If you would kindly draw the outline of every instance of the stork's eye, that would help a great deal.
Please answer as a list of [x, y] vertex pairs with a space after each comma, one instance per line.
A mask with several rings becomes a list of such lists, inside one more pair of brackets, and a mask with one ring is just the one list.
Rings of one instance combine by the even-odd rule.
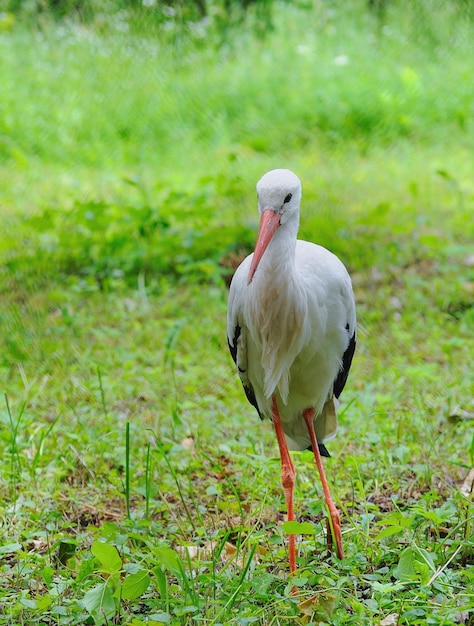
[[292, 198], [292, 194], [290, 193], [285, 197], [284, 202], [284, 204], [288, 203]]

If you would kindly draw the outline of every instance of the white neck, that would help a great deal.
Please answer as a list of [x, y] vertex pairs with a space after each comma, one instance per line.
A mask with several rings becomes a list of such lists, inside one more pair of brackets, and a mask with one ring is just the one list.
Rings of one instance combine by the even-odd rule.
[[295, 263], [296, 237], [298, 229], [298, 216], [295, 215], [282, 225], [275, 233], [260, 262], [251, 284], [252, 293], [248, 302], [250, 318], [255, 320], [254, 331], [254, 339], [261, 348], [261, 362], [265, 373], [264, 392], [267, 397], [271, 396], [277, 388], [284, 403], [286, 403], [289, 387], [289, 370], [294, 359], [301, 349], [305, 339], [307, 310], [307, 302], [298, 277]]
[[254, 278], [259, 284], [258, 289], [264, 289], [269, 286], [282, 287], [289, 286], [296, 278], [295, 254], [299, 221], [299, 215], [293, 215], [283, 224], [277, 229], [260, 262]]

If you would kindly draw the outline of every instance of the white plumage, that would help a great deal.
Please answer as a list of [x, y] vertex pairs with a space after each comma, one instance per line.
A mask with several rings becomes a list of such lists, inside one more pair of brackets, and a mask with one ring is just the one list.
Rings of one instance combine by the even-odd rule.
[[[261, 217], [259, 235], [254, 253], [245, 259], [235, 273], [230, 288], [228, 308], [227, 331], [229, 346], [249, 401], [255, 406], [261, 416], [272, 419], [277, 429], [275, 414], [277, 409], [287, 443], [291, 449], [304, 449], [311, 446], [311, 436], [304, 412], [309, 409], [314, 409], [313, 423], [319, 445], [335, 436], [337, 426], [336, 404], [346, 380], [355, 347], [356, 321], [355, 306], [350, 277], [344, 266], [336, 256], [321, 246], [297, 239], [301, 193], [300, 179], [290, 170], [278, 169], [266, 173], [257, 184], [258, 206]], [[328, 455], [325, 446], [318, 445], [322, 455]]]

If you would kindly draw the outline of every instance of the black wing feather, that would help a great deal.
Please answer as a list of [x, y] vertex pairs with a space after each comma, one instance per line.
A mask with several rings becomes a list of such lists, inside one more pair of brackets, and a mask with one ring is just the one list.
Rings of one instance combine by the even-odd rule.
[[[341, 368], [334, 382], [333, 391], [335, 397], [338, 398], [341, 394], [346, 383], [356, 346], [356, 335], [355, 330], [349, 342], [349, 344], [343, 356]], [[347, 332], [349, 332], [349, 324], [347, 324], [346, 327]]]
[[[347, 380], [356, 345], [356, 334], [355, 331], [351, 338], [348, 346], [343, 356], [341, 368], [334, 382], [333, 389], [334, 396], [338, 399], [341, 394]], [[322, 443], [318, 443], [319, 453], [324, 457], [331, 457], [326, 447]], [[349, 331], [349, 323], [345, 326], [348, 333]], [[309, 445], [308, 450], [313, 449]]]
[[[228, 338], [228, 345], [230, 353], [233, 359], [235, 364], [237, 365], [237, 348], [238, 340], [240, 336], [241, 332], [241, 327], [237, 324], [234, 330], [233, 344], [232, 346]], [[242, 383], [246, 396], [250, 404], [254, 406], [261, 420], [263, 420], [263, 416], [260, 411], [258, 406], [253, 388], [249, 385]]]
[[229, 350], [233, 360], [236, 365], [237, 363], [237, 343], [239, 336], [240, 338], [241, 331], [241, 327], [237, 324], [234, 331], [233, 345], [231, 345], [229, 338], [227, 338]]

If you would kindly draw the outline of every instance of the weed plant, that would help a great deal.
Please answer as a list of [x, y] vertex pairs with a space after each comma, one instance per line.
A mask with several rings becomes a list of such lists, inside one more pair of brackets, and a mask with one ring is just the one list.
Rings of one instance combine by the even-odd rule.
[[[87, 22], [6, 12], [0, 18], [0, 208], [2, 220], [0, 287], [0, 371], [3, 395], [0, 411], [0, 624], [190, 624], [472, 625], [474, 621], [474, 561], [472, 471], [474, 465], [472, 344], [474, 323], [473, 120], [472, 62], [473, 22], [467, 2], [390, 3], [380, 12], [370, 11], [364, 2], [273, 3], [264, 29], [257, 9], [236, 27], [223, 24], [220, 12], [207, 21], [174, 20], [157, 6], [89, 14]], [[303, 178], [302, 236], [327, 246], [340, 255], [351, 271], [358, 303], [359, 345], [341, 410], [339, 436], [331, 444], [327, 472], [342, 514], [346, 559], [341, 562], [326, 553], [324, 507], [310, 452], [297, 453], [298, 573], [290, 582], [287, 571], [287, 538], [277, 450], [270, 424], [261, 424], [242, 394], [225, 342], [226, 275], [254, 242], [257, 219], [254, 184], [265, 170], [278, 166], [292, 167]]]

